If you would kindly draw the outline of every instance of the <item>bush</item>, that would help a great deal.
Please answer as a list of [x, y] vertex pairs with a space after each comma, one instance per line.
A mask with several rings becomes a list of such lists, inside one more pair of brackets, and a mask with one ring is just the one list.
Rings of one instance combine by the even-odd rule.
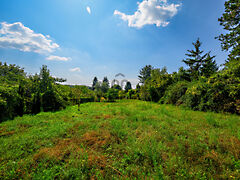
[[66, 107], [65, 103], [61, 97], [58, 93], [53, 91], [54, 90], [47, 90], [42, 96], [42, 107], [44, 112], [51, 111], [56, 111], [62, 109]]
[[20, 100], [20, 98], [17, 92], [17, 86], [8, 87], [2, 86], [0, 86], [0, 122], [4, 120], [9, 118], [12, 119], [16, 116], [19, 115], [18, 112], [18, 108]]
[[114, 102], [118, 97], [118, 90], [116, 89], [110, 88], [112, 89], [108, 89], [106, 96], [108, 101], [110, 102]]
[[160, 103], [172, 104], [176, 104], [180, 105], [182, 103], [178, 100], [184, 95], [187, 90], [189, 83], [190, 82], [185, 81], [181, 81], [179, 82], [178, 82], [168, 87], [166, 91], [164, 96], [160, 99]]
[[182, 96], [179, 101], [181, 101], [182, 102], [184, 106], [188, 107], [194, 110], [200, 110], [205, 111], [210, 107], [208, 106], [209, 92], [210, 86], [203, 81], [199, 80], [200, 81], [197, 81], [190, 83], [185, 94], [185, 95]]

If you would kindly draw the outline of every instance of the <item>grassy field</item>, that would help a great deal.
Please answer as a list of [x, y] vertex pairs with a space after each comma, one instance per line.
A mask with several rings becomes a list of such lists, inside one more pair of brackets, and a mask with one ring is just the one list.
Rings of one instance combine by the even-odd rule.
[[197, 112], [182, 109], [177, 107], [133, 100], [125, 100], [114, 103], [89, 103], [81, 105], [81, 111], [77, 112], [77, 106], [69, 107], [65, 110], [53, 113], [41, 113], [35, 116], [26, 115], [0, 124], [0, 179], [54, 179], [131, 179], [206, 179], [235, 179], [240, 179], [240, 117], [235, 115], [228, 115], [211, 113]]

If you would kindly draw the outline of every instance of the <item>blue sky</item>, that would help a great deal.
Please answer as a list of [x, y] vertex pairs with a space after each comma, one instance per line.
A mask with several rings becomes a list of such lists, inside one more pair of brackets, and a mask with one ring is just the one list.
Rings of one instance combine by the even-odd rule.
[[203, 42], [202, 49], [206, 51], [211, 51], [213, 55], [217, 55], [216, 60], [218, 64], [223, 64], [228, 54], [221, 51], [220, 42], [214, 38], [224, 31], [217, 20], [224, 11], [224, 0], [142, 0], [138, 1], [132, 0], [44, 0], [0, 0], [0, 61], [19, 65], [24, 68], [29, 73], [38, 73], [41, 65], [46, 64], [49, 68], [53, 76], [67, 78], [69, 84], [79, 84], [90, 85], [95, 75], [101, 80], [106, 76], [112, 81], [114, 75], [121, 72], [136, 86], [139, 69], [148, 64], [152, 65], [159, 68], [166, 66], [169, 72], [177, 71], [179, 67], [184, 65], [181, 61], [185, 56], [187, 49], [192, 49], [192, 42], [199, 38]]

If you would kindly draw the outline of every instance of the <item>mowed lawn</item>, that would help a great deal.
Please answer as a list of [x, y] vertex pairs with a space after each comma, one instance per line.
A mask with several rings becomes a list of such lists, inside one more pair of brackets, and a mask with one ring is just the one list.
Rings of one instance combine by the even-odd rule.
[[88, 103], [82, 104], [79, 112], [76, 106], [69, 107], [65, 110], [53, 113], [41, 113], [35, 116], [27, 115], [0, 124], [0, 179], [72, 179], [185, 179], [211, 179], [240, 179], [240, 116], [212, 113], [196, 112], [172, 106], [134, 100], [125, 100], [112, 103]]

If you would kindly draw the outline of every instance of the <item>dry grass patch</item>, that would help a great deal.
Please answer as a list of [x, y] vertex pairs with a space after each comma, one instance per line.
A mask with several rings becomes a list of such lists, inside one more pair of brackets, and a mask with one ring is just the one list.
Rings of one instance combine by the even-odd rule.
[[49, 158], [57, 160], [64, 160], [68, 159], [69, 156], [72, 152], [77, 153], [83, 153], [83, 149], [79, 146], [79, 141], [75, 139], [65, 139], [63, 140], [58, 140], [57, 144], [53, 147], [48, 148], [44, 148], [40, 149], [38, 153], [34, 155], [33, 159], [36, 161], [38, 161], [44, 158]]
[[94, 149], [99, 149], [107, 147], [114, 143], [119, 143], [120, 141], [120, 139], [112, 134], [107, 130], [100, 130], [98, 131], [90, 131], [86, 133], [81, 137], [81, 141], [86, 145]]
[[10, 136], [16, 133], [14, 132], [16, 131], [8, 131], [5, 129], [0, 129], [0, 137], [5, 137]]
[[220, 136], [218, 142], [219, 142], [219, 146], [223, 153], [229, 153], [229, 152], [233, 155], [236, 160], [240, 159], [240, 140], [237, 138], [233, 136], [229, 137], [230, 136], [224, 137], [226, 136]]

